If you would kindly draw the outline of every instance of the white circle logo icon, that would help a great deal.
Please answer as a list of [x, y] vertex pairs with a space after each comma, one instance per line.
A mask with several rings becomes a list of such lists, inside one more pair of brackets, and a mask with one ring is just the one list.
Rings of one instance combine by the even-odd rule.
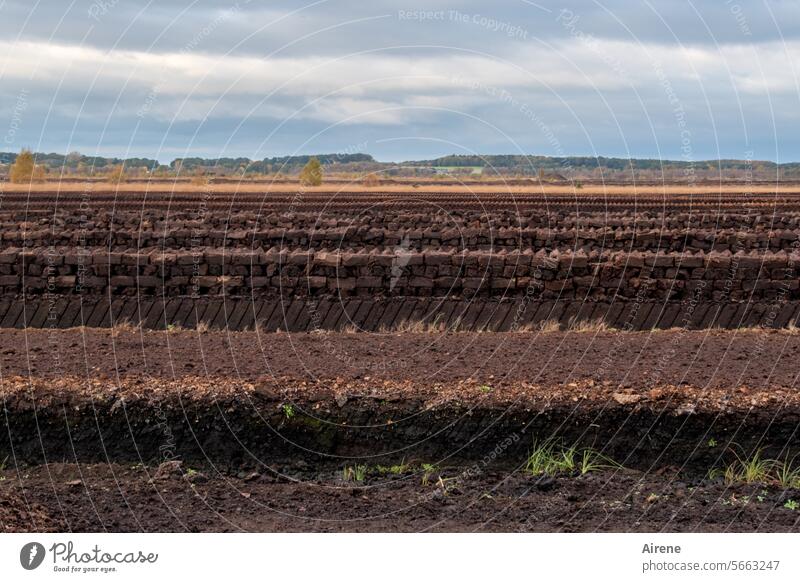
[[45, 549], [43, 545], [37, 542], [30, 542], [23, 546], [20, 552], [20, 562], [23, 568], [27, 570], [33, 570], [40, 566], [44, 559], [45, 555]]

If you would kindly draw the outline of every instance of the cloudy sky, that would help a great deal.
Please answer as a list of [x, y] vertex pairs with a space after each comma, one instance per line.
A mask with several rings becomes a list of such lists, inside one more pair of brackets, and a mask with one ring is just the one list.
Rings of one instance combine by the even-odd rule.
[[451, 153], [510, 153], [636, 157], [690, 160], [740, 158], [800, 161], [800, 2], [785, 0], [701, 0], [449, 1], [320, 0], [315, 2], [174, 0], [0, 0], [0, 101], [3, 141], [0, 151], [17, 151], [24, 146], [40, 151], [154, 157], [164, 161], [187, 155], [262, 157], [315, 152], [367, 152], [382, 160], [418, 159]]

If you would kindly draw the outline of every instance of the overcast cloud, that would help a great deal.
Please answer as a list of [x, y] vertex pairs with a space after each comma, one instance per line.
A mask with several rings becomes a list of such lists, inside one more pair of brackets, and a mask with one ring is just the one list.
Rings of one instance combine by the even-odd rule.
[[87, 0], [27, 2], [0, 0], [0, 107], [4, 121], [2, 151], [16, 151], [23, 146], [42, 151], [156, 157], [165, 162], [182, 155], [262, 157], [295, 153], [365, 151], [383, 160], [415, 159], [451, 153], [525, 153], [547, 155], [594, 155], [698, 160], [721, 157], [800, 161], [799, 121], [800, 4], [788, 1], [704, 0], [599, 1], [403, 2], [372, 1], [254, 2]]

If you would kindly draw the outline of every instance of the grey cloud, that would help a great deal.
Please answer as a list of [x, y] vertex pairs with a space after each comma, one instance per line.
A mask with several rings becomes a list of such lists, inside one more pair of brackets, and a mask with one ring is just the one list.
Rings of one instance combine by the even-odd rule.
[[[593, 1], [508, 0], [489, 4], [475, 0], [443, 2], [330, 0], [285, 16], [310, 3], [167, 0], [149, 3], [118, 0], [43, 1], [36, 4], [8, 0], [0, 13], [0, 41], [34, 43], [23, 46], [80, 46], [101, 51], [129, 51], [125, 60], [111, 55], [101, 68], [77, 58], [64, 66], [42, 61], [42, 74], [15, 74], [13, 61], [22, 57], [11, 48], [0, 59], [0, 112], [10, 125], [21, 90], [26, 92], [26, 107], [12, 144], [58, 151], [70, 149], [169, 158], [186, 153], [259, 157], [309, 151], [339, 151], [363, 142], [377, 158], [399, 160], [460, 151], [681, 157], [684, 149], [677, 106], [690, 133], [692, 158], [743, 157], [750, 148], [762, 158], [800, 159], [800, 144], [790, 128], [797, 126], [797, 80], [791, 67], [795, 54], [783, 55], [782, 39], [794, 50], [800, 45], [800, 6], [790, 1], [707, 0]], [[266, 58], [296, 74], [315, 58], [333, 58], [354, 53], [367, 54], [288, 82], [273, 70], [255, 66]], [[199, 61], [204, 75], [172, 66], [162, 86], [159, 76], [164, 60], [182, 54], [254, 61]], [[429, 82], [402, 83], [385, 78], [419, 72], [432, 76]], [[498, 58], [473, 69], [457, 59], [473, 54]], [[446, 78], [477, 78], [477, 88], [446, 83]], [[651, 51], [663, 61], [664, 77], [658, 79]], [[684, 67], [680, 45], [697, 54]], [[232, 68], [245, 74], [243, 81], [232, 75]], [[328, 90], [335, 93], [315, 103]]]

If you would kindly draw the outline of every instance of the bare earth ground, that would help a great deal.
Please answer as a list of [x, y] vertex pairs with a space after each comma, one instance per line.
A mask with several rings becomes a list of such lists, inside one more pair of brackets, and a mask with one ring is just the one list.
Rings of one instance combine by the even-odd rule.
[[[707, 473], [714, 463], [730, 461], [729, 450], [737, 444], [749, 452], [762, 447], [774, 457], [797, 451], [800, 396], [795, 386], [800, 335], [783, 332], [674, 331], [649, 333], [384, 334], [287, 334], [77, 329], [46, 331], [3, 330], [0, 341], [4, 422], [0, 461], [8, 454], [0, 479], [0, 531], [62, 530], [100, 531], [798, 531], [800, 513], [785, 504], [800, 499], [800, 490], [780, 487], [773, 482], [731, 485]], [[579, 438], [621, 464], [581, 476], [537, 477], [524, 472], [524, 461], [536, 438], [553, 435]], [[364, 480], [345, 479], [345, 470], [364, 465]], [[162, 456], [165, 440], [174, 454]]]
[[131, 374], [170, 378], [184, 375], [215, 376], [246, 380], [262, 377], [336, 378], [357, 379], [367, 376], [395, 381], [442, 382], [472, 378], [478, 381], [523, 381], [551, 386], [584, 380], [604, 381], [640, 390], [649, 384], [690, 384], [702, 387], [794, 387], [799, 373], [800, 334], [763, 331], [666, 331], [632, 333], [600, 332], [408, 334], [300, 333], [211, 332], [134, 330], [121, 332], [93, 328], [65, 330], [28, 330], [4, 329], [0, 335], [0, 364], [3, 376], [53, 377], [71, 375], [93, 378]]

